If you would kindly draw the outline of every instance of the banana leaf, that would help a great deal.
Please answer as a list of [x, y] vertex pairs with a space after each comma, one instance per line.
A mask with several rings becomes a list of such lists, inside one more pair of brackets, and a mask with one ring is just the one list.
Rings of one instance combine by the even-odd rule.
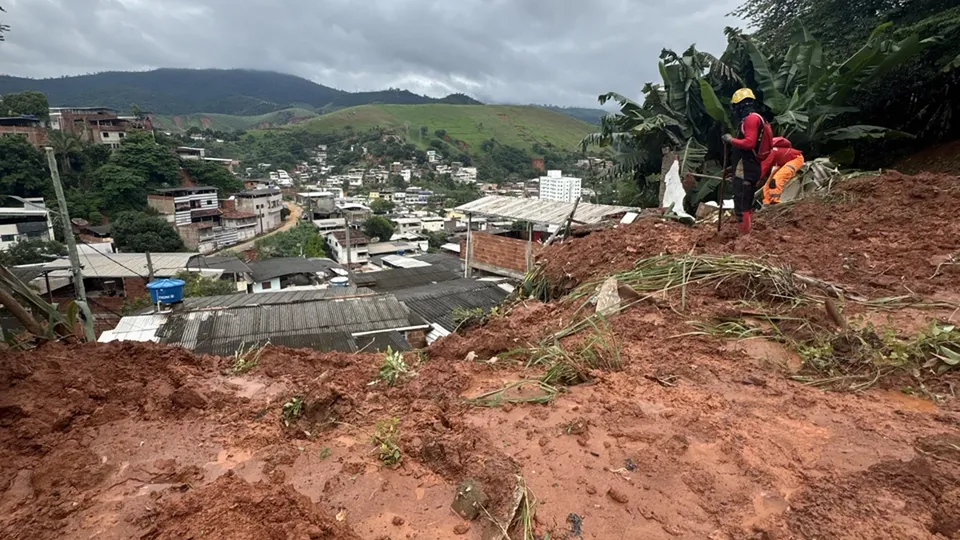
[[837, 129], [826, 132], [821, 135], [821, 140], [828, 141], [855, 140], [869, 138], [877, 139], [886, 138], [914, 138], [914, 136], [908, 133], [876, 126], [862, 125], [857, 125]]
[[722, 105], [713, 88], [706, 79], [700, 79], [700, 85], [701, 97], [707, 114], [715, 120], [724, 124], [728, 131], [733, 131], [734, 127], [727, 111], [727, 108]]
[[777, 88], [776, 79], [767, 61], [766, 57], [750, 39], [746, 39], [745, 44], [754, 69], [754, 74], [759, 84], [763, 94], [763, 102], [774, 111], [775, 114], [781, 114], [786, 110], [787, 104], [787, 99]]

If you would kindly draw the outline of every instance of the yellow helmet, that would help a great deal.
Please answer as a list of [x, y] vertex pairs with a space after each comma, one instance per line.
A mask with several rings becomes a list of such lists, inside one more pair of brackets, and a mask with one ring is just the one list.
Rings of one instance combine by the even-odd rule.
[[756, 100], [756, 96], [750, 88], [741, 88], [735, 92], [731, 100], [731, 104], [738, 104], [744, 100], [749, 99]]

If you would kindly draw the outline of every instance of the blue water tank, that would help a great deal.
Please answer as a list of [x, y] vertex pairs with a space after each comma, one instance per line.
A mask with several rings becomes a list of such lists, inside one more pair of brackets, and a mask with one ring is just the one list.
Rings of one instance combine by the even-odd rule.
[[160, 279], [147, 284], [153, 303], [164, 303], [169, 304], [181, 302], [183, 298], [183, 289], [185, 282], [179, 279]]

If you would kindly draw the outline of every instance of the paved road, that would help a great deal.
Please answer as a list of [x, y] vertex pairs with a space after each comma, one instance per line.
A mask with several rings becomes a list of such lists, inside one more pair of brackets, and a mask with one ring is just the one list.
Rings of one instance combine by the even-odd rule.
[[275, 230], [243, 243], [230, 246], [217, 252], [218, 253], [225, 251], [244, 251], [253, 248], [256, 240], [262, 239], [281, 232], [289, 230], [295, 226], [299, 221], [303, 212], [303, 208], [299, 205], [290, 201], [286, 201], [285, 204], [291, 212], [287, 219], [281, 227]]

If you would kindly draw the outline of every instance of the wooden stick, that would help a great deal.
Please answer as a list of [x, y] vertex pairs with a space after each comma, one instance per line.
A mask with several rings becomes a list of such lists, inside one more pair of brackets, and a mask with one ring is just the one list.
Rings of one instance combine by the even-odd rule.
[[723, 142], [722, 176], [720, 179], [720, 185], [718, 191], [718, 232], [721, 232], [724, 201], [723, 195], [727, 166], [727, 156], [728, 150], [726, 142]]

